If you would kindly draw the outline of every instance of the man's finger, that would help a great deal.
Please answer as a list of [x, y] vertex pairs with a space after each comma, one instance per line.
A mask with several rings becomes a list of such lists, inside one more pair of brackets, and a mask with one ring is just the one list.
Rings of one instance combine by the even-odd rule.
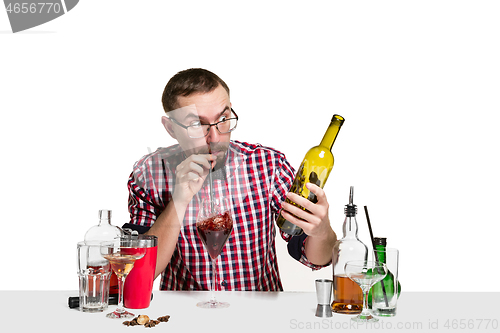
[[311, 212], [315, 211], [315, 204], [307, 199], [299, 195], [292, 192], [287, 193], [287, 198], [291, 201]]
[[314, 194], [317, 198], [318, 202], [323, 201], [326, 196], [324, 190], [320, 187], [313, 183], [306, 183], [306, 188]]

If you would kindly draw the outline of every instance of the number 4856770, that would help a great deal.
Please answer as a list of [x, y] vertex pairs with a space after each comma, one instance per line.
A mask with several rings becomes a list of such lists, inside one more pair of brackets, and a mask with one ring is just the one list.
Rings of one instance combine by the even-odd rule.
[[19, 13], [25, 14], [32, 13], [30, 14], [43, 13], [49, 13], [51, 12], [56, 13], [60, 13], [61, 9], [60, 3], [13, 3], [15, 4], [9, 3], [6, 8], [7, 13], [14, 13], [18, 14]]

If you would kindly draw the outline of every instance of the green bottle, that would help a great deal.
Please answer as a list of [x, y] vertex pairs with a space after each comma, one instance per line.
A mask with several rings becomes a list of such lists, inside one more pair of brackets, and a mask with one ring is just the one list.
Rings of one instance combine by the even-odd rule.
[[[387, 275], [383, 280], [378, 282], [370, 289], [368, 297], [368, 305], [371, 310], [372, 306], [372, 299], [373, 295], [376, 295], [377, 299], [382, 300], [385, 302], [387, 310], [379, 310], [378, 316], [394, 316], [395, 314], [396, 308], [394, 304], [397, 300], [401, 292], [401, 286], [398, 279], [397, 286], [397, 295], [398, 296], [394, 297], [395, 293], [395, 279], [394, 274], [389, 268]], [[387, 243], [385, 238], [374, 237], [374, 243], [378, 261], [381, 262], [386, 263], [386, 245]]]
[[[326, 132], [320, 144], [310, 149], [306, 154], [297, 172], [290, 191], [310, 200], [315, 203], [317, 202], [316, 196], [305, 187], [306, 183], [313, 183], [323, 188], [334, 164], [334, 158], [331, 150], [340, 129], [345, 119], [339, 115], [334, 115]], [[295, 236], [300, 235], [304, 232], [301, 228], [286, 220], [280, 213], [276, 221], [277, 226], [283, 231], [290, 235]], [[296, 205], [294, 203], [286, 199], [286, 202]], [[295, 205], [304, 210], [302, 206]]]

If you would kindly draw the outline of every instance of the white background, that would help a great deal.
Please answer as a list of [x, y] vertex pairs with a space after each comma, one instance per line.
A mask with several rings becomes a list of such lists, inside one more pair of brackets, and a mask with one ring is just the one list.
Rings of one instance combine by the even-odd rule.
[[[355, 187], [360, 239], [369, 245], [369, 237], [363, 206], [368, 206], [375, 236], [387, 236], [389, 245], [400, 249], [400, 280], [405, 291], [500, 291], [498, 284], [472, 282], [500, 273], [497, 263], [499, 223], [498, 129], [500, 102], [500, 3], [496, 1], [182, 1], [81, 1], [71, 12], [53, 21], [18, 34], [11, 33], [6, 12], [0, 9], [0, 103], [1, 185], [0, 202], [2, 228], [0, 289], [77, 289], [75, 246], [89, 228], [97, 223], [98, 209], [113, 209], [114, 225], [128, 222], [126, 182], [134, 162], [151, 149], [175, 143], [161, 127], [161, 94], [168, 79], [178, 71], [192, 67], [204, 67], [218, 74], [231, 87], [231, 101], [241, 118], [233, 139], [268, 145], [282, 151], [296, 168], [307, 150], [319, 142], [334, 112], [347, 118], [333, 149], [337, 161], [325, 187], [330, 205], [330, 222], [340, 238], [350, 184]], [[285, 243], [277, 237], [280, 269], [285, 290], [314, 290], [314, 278], [331, 276], [331, 267], [313, 273], [287, 256]]]

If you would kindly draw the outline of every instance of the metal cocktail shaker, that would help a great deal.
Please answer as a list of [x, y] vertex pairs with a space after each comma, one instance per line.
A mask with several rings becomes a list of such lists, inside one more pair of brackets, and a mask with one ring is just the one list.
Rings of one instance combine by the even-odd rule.
[[147, 249], [145, 256], [139, 260], [135, 261], [134, 266], [127, 277], [124, 285], [123, 296], [124, 307], [132, 309], [141, 309], [149, 307], [151, 299], [153, 285], [156, 266], [157, 252], [157, 237], [149, 235], [125, 235], [124, 237], [129, 237], [133, 239], [137, 239], [144, 242], [145, 246]]

